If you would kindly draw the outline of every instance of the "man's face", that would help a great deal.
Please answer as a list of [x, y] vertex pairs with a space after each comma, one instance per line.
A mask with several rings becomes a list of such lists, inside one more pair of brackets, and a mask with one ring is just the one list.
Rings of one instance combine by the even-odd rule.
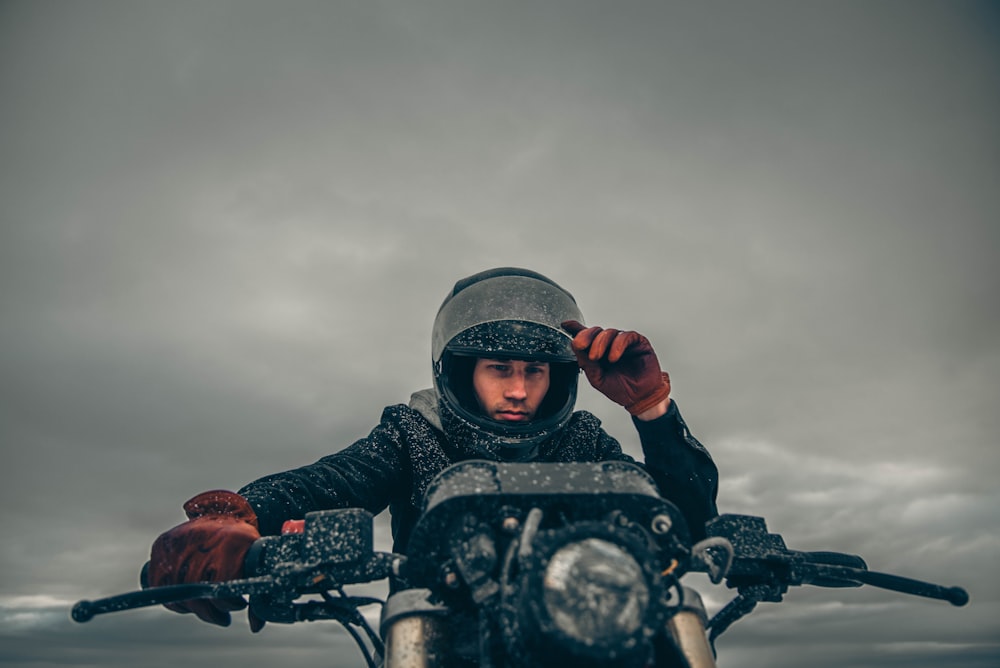
[[479, 405], [486, 416], [494, 420], [504, 422], [527, 422], [534, 418], [550, 386], [550, 371], [549, 364], [545, 362], [503, 359], [478, 358], [473, 373], [473, 385]]

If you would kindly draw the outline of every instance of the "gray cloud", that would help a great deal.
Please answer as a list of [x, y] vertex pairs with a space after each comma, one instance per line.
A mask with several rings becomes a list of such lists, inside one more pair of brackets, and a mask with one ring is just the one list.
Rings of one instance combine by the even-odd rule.
[[[674, 381], [676, 400], [722, 470], [722, 510], [762, 515], [793, 548], [860, 552], [873, 569], [969, 587], [974, 600], [966, 609], [874, 591], [804, 589], [742, 621], [720, 640], [722, 665], [895, 665], [982, 666], [996, 664], [998, 495], [998, 234], [998, 15], [990, 3], [625, 3], [308, 3], [140, 3], [105, 0], [89, 3], [7, 2], [0, 9], [0, 422], [2, 514], [0, 660], [7, 665], [208, 663], [314, 663], [319, 656], [347, 656], [346, 637], [320, 625], [267, 629], [267, 641], [154, 610], [72, 625], [65, 603], [133, 588], [153, 536], [181, 519], [180, 503], [195, 493], [312, 461], [367, 433], [382, 409], [429, 383], [429, 323], [446, 290], [459, 277], [495, 264], [527, 265], [550, 275], [574, 292], [590, 322], [637, 329], [650, 336]], [[638, 455], [629, 419], [588, 389], [579, 401]], [[714, 606], [727, 594], [705, 587]]]

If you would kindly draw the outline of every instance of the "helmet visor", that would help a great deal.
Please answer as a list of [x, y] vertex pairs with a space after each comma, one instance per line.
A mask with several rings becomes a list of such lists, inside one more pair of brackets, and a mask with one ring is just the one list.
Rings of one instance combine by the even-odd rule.
[[493, 355], [555, 361], [573, 361], [575, 357], [569, 345], [571, 338], [561, 327], [561, 322], [571, 319], [583, 321], [582, 314], [570, 295], [556, 286], [525, 276], [498, 276], [471, 285], [452, 297], [443, 304], [436, 318], [432, 338], [432, 355], [435, 362], [440, 361], [446, 346], [453, 352], [475, 355]]

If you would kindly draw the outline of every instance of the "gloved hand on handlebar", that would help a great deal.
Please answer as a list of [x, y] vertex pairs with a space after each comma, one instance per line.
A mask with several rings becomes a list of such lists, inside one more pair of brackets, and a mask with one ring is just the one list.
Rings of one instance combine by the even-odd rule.
[[[260, 537], [256, 515], [245, 498], [232, 492], [221, 490], [214, 490], [197, 495], [183, 505], [189, 520], [160, 535], [153, 544], [148, 571], [148, 584], [154, 586], [201, 582], [216, 582], [242, 578], [244, 574], [244, 559], [251, 545]], [[226, 627], [231, 623], [230, 611], [243, 609], [248, 606], [244, 599], [236, 597], [223, 599], [200, 599], [165, 605], [170, 610], [183, 613], [192, 612], [204, 621]], [[265, 623], [250, 612], [250, 625], [253, 632], [259, 631]]]
[[668, 374], [661, 370], [657, 357], [648, 339], [637, 332], [597, 327], [586, 327], [573, 319], [562, 323], [562, 327], [574, 337], [571, 344], [579, 364], [593, 387], [613, 401], [623, 406], [634, 416], [638, 416], [670, 398], [670, 383]]

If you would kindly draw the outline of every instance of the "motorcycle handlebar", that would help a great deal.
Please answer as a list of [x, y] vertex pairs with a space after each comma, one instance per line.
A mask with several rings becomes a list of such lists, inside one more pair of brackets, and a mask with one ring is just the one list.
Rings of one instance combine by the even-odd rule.
[[[71, 615], [76, 622], [85, 622], [100, 614], [201, 598], [224, 598], [281, 592], [285, 596], [292, 590], [303, 592], [324, 581], [345, 584], [369, 582], [387, 577], [399, 565], [400, 555], [374, 552], [369, 534], [359, 532], [359, 527], [370, 529], [371, 516], [363, 511], [350, 510], [316, 514], [316, 535], [348, 537], [334, 545], [323, 545], [323, 541], [311, 540], [290, 543], [291, 554], [283, 549], [285, 540], [296, 540], [294, 536], [266, 537], [255, 542], [247, 561], [248, 578], [226, 582], [180, 584], [149, 588], [146, 575], [148, 563], [143, 567], [140, 579], [143, 589], [92, 601], [82, 600], [73, 607]], [[781, 537], [767, 532], [762, 518], [729, 515], [717, 518], [724, 530], [717, 532], [736, 551], [735, 558], [725, 566], [731, 586], [762, 584], [784, 588], [790, 585], [809, 584], [828, 587], [857, 587], [864, 584], [914, 595], [947, 601], [956, 606], [963, 606], [970, 600], [967, 591], [959, 587], [948, 587], [894, 575], [869, 571], [864, 560], [859, 556], [836, 552], [804, 552], [787, 549]], [[331, 561], [330, 554], [339, 555]]]
[[858, 587], [865, 584], [908, 594], [947, 601], [956, 606], [963, 606], [970, 600], [967, 591], [959, 587], [947, 587], [900, 576], [869, 571], [864, 559], [852, 554], [824, 551], [807, 552], [788, 549], [780, 535], [769, 533], [764, 518], [753, 516], [728, 514], [716, 517], [706, 525], [709, 535], [725, 538], [732, 543], [736, 554], [732, 568], [727, 577], [731, 585], [737, 587], [765, 586], [773, 590], [769, 595], [778, 600], [786, 587], [807, 584], [826, 587]]

